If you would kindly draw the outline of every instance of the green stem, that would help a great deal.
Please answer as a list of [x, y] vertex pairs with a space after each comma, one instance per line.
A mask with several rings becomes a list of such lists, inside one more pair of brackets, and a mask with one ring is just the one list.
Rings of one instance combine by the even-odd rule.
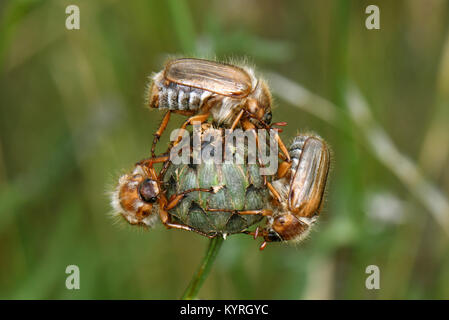
[[207, 277], [210, 271], [212, 265], [220, 249], [224, 239], [219, 236], [211, 239], [205, 255], [201, 264], [196, 273], [193, 277], [189, 285], [182, 296], [182, 300], [191, 300], [195, 299], [204, 281]]

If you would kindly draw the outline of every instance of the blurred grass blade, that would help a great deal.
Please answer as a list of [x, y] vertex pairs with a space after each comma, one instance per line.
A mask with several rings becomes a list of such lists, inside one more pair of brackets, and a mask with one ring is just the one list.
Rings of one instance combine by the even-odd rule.
[[193, 20], [189, 10], [191, 10], [184, 0], [169, 0], [168, 5], [172, 16], [174, 28], [177, 35], [178, 40], [181, 45], [184, 54], [191, 54], [195, 53], [195, 45], [196, 37], [194, 29]]
[[439, 76], [438, 74], [437, 85], [436, 104], [429, 128], [425, 135], [420, 156], [420, 162], [425, 170], [430, 173], [436, 178], [447, 165], [449, 154], [449, 132], [448, 128], [449, 118], [449, 34], [448, 32], [446, 39], [440, 61]]
[[375, 122], [368, 106], [358, 89], [353, 85], [348, 89], [347, 98], [349, 110], [352, 118], [362, 132], [369, 143], [370, 149], [377, 159], [390, 169], [409, 190], [429, 211], [444, 230], [449, 236], [449, 203], [445, 195], [423, 175], [417, 165], [410, 159], [398, 151], [392, 140], [381, 126]]
[[336, 108], [334, 104], [327, 100], [313, 93], [294, 82], [284, 77], [277, 73], [267, 71], [263, 73], [268, 79], [271, 87], [276, 95], [293, 105], [335, 126], [337, 124], [338, 114], [340, 110]]

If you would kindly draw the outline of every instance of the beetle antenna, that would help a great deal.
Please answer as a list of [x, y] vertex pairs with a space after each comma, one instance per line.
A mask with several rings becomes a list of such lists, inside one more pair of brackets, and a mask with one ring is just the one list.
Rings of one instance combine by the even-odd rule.
[[259, 232], [259, 227], [258, 225], [254, 233], [254, 239], [257, 239]]
[[272, 123], [272, 126], [286, 126], [287, 124], [287, 122], [275, 122], [277, 123]]

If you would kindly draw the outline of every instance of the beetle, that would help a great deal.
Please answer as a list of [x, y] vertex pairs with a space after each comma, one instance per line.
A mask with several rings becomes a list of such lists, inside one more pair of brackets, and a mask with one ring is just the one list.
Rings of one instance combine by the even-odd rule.
[[[323, 139], [315, 135], [297, 135], [290, 147], [291, 163], [282, 163], [279, 168], [276, 180], [265, 184], [257, 172], [257, 166], [230, 164], [226, 167], [212, 163], [201, 166], [186, 164], [170, 167], [166, 176], [157, 175], [153, 163], [161, 162], [170, 164], [169, 158], [165, 157], [146, 159], [137, 164], [132, 174], [125, 174], [119, 179], [119, 183], [111, 198], [111, 202], [115, 212], [123, 217], [131, 224], [151, 227], [159, 219], [166, 227], [193, 231], [210, 238], [235, 233], [242, 233], [265, 238], [259, 249], [264, 249], [268, 242], [299, 242], [305, 238], [316, 221], [322, 208], [330, 163], [330, 151]], [[263, 217], [267, 217], [266, 225], [260, 230], [258, 226], [255, 232], [246, 229]], [[265, 186], [271, 192], [271, 200], [265, 192]], [[205, 197], [205, 192], [213, 195]]]
[[[228, 127], [232, 130], [240, 123], [244, 129], [270, 128], [272, 117], [271, 109], [272, 101], [270, 90], [264, 79], [256, 77], [253, 69], [247, 66], [241, 67], [209, 60], [193, 58], [182, 58], [168, 61], [163, 70], [153, 75], [147, 89], [146, 96], [147, 103], [150, 108], [168, 109], [158, 129], [155, 134], [151, 150], [151, 154], [154, 158], [156, 145], [167, 126], [172, 112], [190, 117], [182, 125], [181, 130], [196, 121], [203, 123], [211, 116], [218, 125]], [[277, 136], [283, 159], [290, 160], [288, 152], [281, 139]], [[286, 125], [281, 122], [272, 125]], [[180, 140], [175, 140], [170, 146], [176, 143]]]
[[245, 232], [255, 237], [262, 236], [264, 241], [259, 249], [263, 250], [268, 242], [276, 242], [280, 241], [296, 243], [302, 241], [308, 234], [318, 218], [323, 205], [326, 186], [330, 164], [330, 151], [324, 140], [317, 135], [298, 135], [293, 141], [289, 149], [292, 162], [290, 166], [280, 166], [277, 179], [268, 186], [271, 192], [272, 198], [269, 209], [264, 212], [267, 217], [267, 225], [261, 229], [257, 228], [254, 232]]
[[165, 156], [160, 158], [142, 161], [136, 164], [132, 173], [122, 175], [115, 190], [111, 194], [111, 205], [113, 209], [113, 215], [123, 217], [129, 224], [147, 227], [151, 227], [159, 220], [168, 228], [173, 228], [194, 231], [193, 228], [174, 222], [168, 212], [170, 210], [179, 204], [180, 201], [190, 192], [198, 191], [215, 193], [219, 191], [220, 187], [208, 188], [194, 188], [186, 190], [167, 199], [161, 177], [156, 172], [153, 166], [154, 163], [165, 162], [168, 160]]

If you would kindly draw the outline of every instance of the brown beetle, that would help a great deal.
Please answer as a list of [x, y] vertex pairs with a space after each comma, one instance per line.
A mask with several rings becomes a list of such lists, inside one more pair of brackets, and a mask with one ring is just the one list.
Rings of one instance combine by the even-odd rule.
[[272, 182], [272, 185], [268, 185], [273, 196], [270, 208], [272, 212], [266, 211], [268, 218], [267, 226], [261, 230], [258, 229], [254, 232], [246, 232], [255, 236], [262, 236], [265, 240], [261, 246], [261, 250], [265, 247], [267, 242], [280, 241], [298, 242], [304, 239], [317, 219], [323, 205], [324, 194], [327, 181], [330, 163], [330, 153], [326, 144], [320, 137], [311, 135], [299, 135], [294, 140], [290, 147], [291, 165], [281, 165], [279, 169], [278, 179]]
[[[168, 109], [159, 128], [155, 134], [151, 151], [154, 158], [156, 144], [168, 124], [172, 112], [190, 117], [180, 128], [184, 129], [195, 121], [204, 122], [210, 117], [220, 126], [228, 127], [233, 130], [240, 123], [244, 129], [265, 128], [270, 128], [272, 115], [271, 110], [272, 99], [268, 86], [264, 80], [255, 76], [253, 69], [245, 66], [241, 67], [208, 60], [189, 58], [169, 60], [163, 70], [153, 75], [146, 96], [150, 108]], [[278, 136], [279, 145], [283, 153], [282, 157], [288, 161], [290, 160], [287, 149]], [[285, 123], [277, 123], [277, 125], [285, 125]]]
[[161, 157], [156, 159], [146, 160], [137, 163], [132, 173], [121, 176], [115, 191], [111, 195], [111, 205], [114, 210], [113, 215], [120, 216], [124, 218], [128, 223], [145, 227], [152, 227], [157, 221], [159, 216], [161, 222], [168, 228], [173, 228], [196, 232], [206, 236], [208, 236], [188, 226], [172, 222], [168, 211], [175, 207], [188, 193], [198, 191], [215, 193], [219, 191], [220, 187], [206, 188], [193, 188], [174, 195], [169, 199], [165, 196], [165, 192], [160, 174], [158, 175], [153, 167], [153, 163], [164, 162], [168, 161], [168, 157]]

